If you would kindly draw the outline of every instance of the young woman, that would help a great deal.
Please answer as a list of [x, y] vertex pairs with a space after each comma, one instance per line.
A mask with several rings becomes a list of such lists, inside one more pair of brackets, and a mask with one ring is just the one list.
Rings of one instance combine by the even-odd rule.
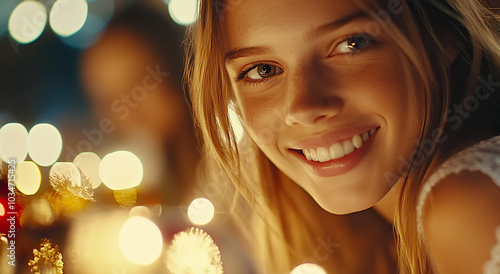
[[[498, 17], [479, 1], [471, 0], [438, 1], [368, 0], [351, 1], [329, 0], [306, 1], [290, 0], [256, 1], [201, 1], [199, 22], [192, 29], [190, 73], [191, 94], [195, 113], [204, 138], [206, 155], [215, 159], [232, 180], [238, 190], [254, 207], [252, 226], [263, 273], [285, 273], [301, 262], [317, 262], [331, 273], [394, 273], [396, 259], [400, 273], [500, 273], [500, 136], [500, 89], [500, 46]], [[228, 107], [233, 103], [246, 129], [246, 140], [237, 143], [228, 116]], [[393, 244], [385, 237], [393, 226], [398, 254], [392, 254]]]

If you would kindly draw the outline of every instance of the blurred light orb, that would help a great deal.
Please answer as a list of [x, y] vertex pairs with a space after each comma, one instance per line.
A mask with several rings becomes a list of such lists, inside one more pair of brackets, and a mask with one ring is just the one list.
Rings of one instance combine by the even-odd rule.
[[174, 235], [172, 243], [166, 252], [166, 263], [169, 273], [209, 274], [220, 274], [224, 273], [219, 247], [215, 243], [210, 235], [208, 235], [203, 229], [191, 227], [189, 230], [180, 232]]
[[79, 168], [84, 175], [91, 180], [92, 184], [92, 188], [95, 189], [100, 186], [102, 181], [99, 175], [99, 168], [101, 161], [98, 155], [92, 152], [83, 152], [78, 154], [73, 161], [74, 165]]
[[20, 225], [23, 227], [29, 226], [36, 227], [40, 225], [44, 226], [48, 226], [52, 224], [54, 220], [54, 214], [51, 207], [49, 202], [45, 199], [36, 199], [26, 206], [21, 213], [20, 221]]
[[129, 212], [129, 217], [139, 216], [147, 218], [151, 218], [152, 216], [152, 214], [150, 210], [145, 206], [134, 206]]
[[0, 217], [5, 215], [5, 209], [3, 205], [3, 204], [0, 203]]
[[86, 21], [88, 13], [88, 6], [87, 1], [83, 0], [57, 0], [53, 5], [49, 15], [49, 22], [52, 29], [55, 33], [62, 37], [67, 37], [72, 35], [79, 31], [82, 28]]
[[141, 216], [133, 216], [124, 223], [118, 235], [118, 241], [120, 249], [124, 256], [131, 262], [140, 265], [148, 265], [154, 262], [161, 254], [163, 247], [163, 241], [161, 233], [158, 227], [150, 220]]
[[73, 35], [67, 37], [63, 37], [59, 36], [64, 43], [69, 46], [79, 49], [84, 49], [94, 45], [96, 41], [100, 38], [104, 29], [107, 25], [114, 12], [114, 0], [87, 0], [88, 8], [87, 17], [81, 29]]
[[168, 8], [170, 16], [177, 24], [182, 25], [189, 25], [193, 23], [197, 20], [198, 16], [198, 0], [170, 0], [168, 4]]
[[37, 39], [42, 33], [47, 22], [47, 11], [44, 5], [38, 1], [28, 0], [19, 3], [14, 9], [9, 17], [8, 28], [11, 37], [19, 43], [24, 44], [30, 43]]
[[57, 128], [50, 124], [43, 123], [35, 125], [29, 132], [28, 139], [28, 151], [30, 158], [40, 166], [49, 166], [55, 163], [59, 157], [61, 153], [62, 149], [62, 138], [60, 133]]
[[8, 123], [0, 128], [0, 156], [3, 161], [7, 162], [11, 159], [15, 159], [16, 163], [21, 162], [25, 160], [28, 153], [28, 132], [25, 127], [21, 124], [17, 123]]
[[78, 169], [76, 165], [70, 162], [56, 162], [51, 168], [49, 172], [50, 177], [54, 176], [58, 176], [62, 178], [65, 178], [71, 182], [71, 186], [76, 186], [81, 187], [82, 183], [80, 171]]
[[209, 223], [213, 219], [215, 211], [214, 206], [211, 201], [205, 198], [197, 198], [192, 201], [188, 208], [188, 217], [193, 224], [198, 225], [204, 225]]
[[103, 183], [109, 188], [113, 190], [121, 190], [136, 187], [141, 183], [143, 176], [143, 167], [139, 158], [134, 154], [128, 151], [118, 151], [107, 154], [100, 163], [99, 171], [100, 177]]
[[41, 173], [39, 167], [33, 162], [29, 161], [25, 161], [18, 164], [16, 168], [15, 181], [16, 186], [19, 191], [26, 195], [33, 195], [37, 192], [40, 187], [41, 183]]
[[292, 274], [327, 274], [327, 273], [324, 268], [316, 264], [312, 263], [305, 263], [297, 266], [289, 273]]

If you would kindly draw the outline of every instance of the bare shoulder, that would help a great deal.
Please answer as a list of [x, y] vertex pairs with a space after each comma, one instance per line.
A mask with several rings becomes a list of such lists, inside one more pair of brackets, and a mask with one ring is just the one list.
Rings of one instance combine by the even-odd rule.
[[479, 172], [464, 171], [458, 174], [449, 175], [439, 182], [432, 190], [426, 203], [423, 218], [423, 222], [425, 237], [430, 254], [440, 274], [483, 273], [483, 266], [490, 258], [491, 250], [497, 242], [496, 235], [496, 230], [500, 225], [500, 188], [487, 176]]

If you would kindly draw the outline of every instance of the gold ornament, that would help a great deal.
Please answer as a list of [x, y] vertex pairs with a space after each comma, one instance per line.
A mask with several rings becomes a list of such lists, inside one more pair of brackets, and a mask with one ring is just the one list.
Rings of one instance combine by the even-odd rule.
[[50, 184], [52, 188], [45, 193], [43, 197], [50, 203], [53, 212], [57, 214], [71, 215], [84, 209], [89, 203], [93, 201], [93, 190], [91, 180], [81, 172], [81, 186], [74, 185], [70, 177], [65, 175], [52, 175], [49, 180]]
[[118, 190], [114, 190], [114, 197], [121, 207], [125, 208], [134, 206], [136, 204], [137, 200], [137, 190], [134, 188], [130, 188], [128, 189]]
[[64, 264], [62, 255], [59, 251], [58, 245], [52, 246], [52, 242], [49, 240], [44, 238], [41, 241], [39, 250], [33, 248], [34, 259], [29, 261], [28, 266], [32, 267], [30, 268], [31, 273], [39, 274], [43, 273], [44, 274], [48, 273], [53, 274], [63, 274], [63, 270]]

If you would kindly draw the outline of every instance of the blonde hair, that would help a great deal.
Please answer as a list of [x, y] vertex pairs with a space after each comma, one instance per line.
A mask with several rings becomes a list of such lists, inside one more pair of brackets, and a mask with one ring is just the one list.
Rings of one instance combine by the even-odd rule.
[[[407, 173], [398, 175], [407, 177], [401, 191], [394, 228], [398, 242], [399, 268], [401, 273], [427, 273], [431, 271], [427, 260], [425, 246], [417, 237], [415, 209], [421, 184], [431, 171], [454, 152], [469, 143], [493, 134], [500, 134], [500, 124], [488, 129], [486, 125], [475, 134], [466, 134], [468, 127], [481, 119], [482, 115], [498, 114], [492, 100], [487, 102], [457, 129], [451, 129], [446, 120], [450, 106], [473, 94], [477, 85], [479, 76], [499, 79], [500, 63], [500, 47], [498, 33], [498, 17], [478, 1], [465, 0], [443, 1], [404, 1], [402, 12], [393, 16], [387, 30], [399, 47], [403, 61], [407, 64], [406, 79], [414, 99], [422, 105], [422, 127], [419, 138], [420, 148], [431, 143], [419, 162], [411, 158]], [[194, 114], [204, 142], [204, 156], [216, 162], [234, 184], [237, 197], [242, 197], [253, 207], [252, 228], [256, 250], [262, 273], [284, 273], [313, 253], [318, 244], [313, 240], [319, 237], [348, 237], [344, 232], [331, 232], [343, 227], [348, 229], [361, 218], [384, 224], [381, 218], [375, 217], [371, 211], [343, 216], [334, 216], [321, 210], [311, 197], [277, 169], [249, 139], [238, 145], [228, 115], [228, 105], [233, 98], [224, 64], [223, 40], [221, 23], [225, 12], [231, 10], [217, 1], [201, 1], [198, 23], [190, 30], [191, 39], [188, 43], [188, 76]], [[386, 247], [379, 252], [390, 268], [393, 245], [383, 238]], [[340, 270], [337, 262], [348, 259], [339, 255], [328, 262], [321, 262], [326, 268]], [[447, 38], [458, 51], [457, 59], [451, 64]], [[435, 129], [441, 134], [437, 136]]]

